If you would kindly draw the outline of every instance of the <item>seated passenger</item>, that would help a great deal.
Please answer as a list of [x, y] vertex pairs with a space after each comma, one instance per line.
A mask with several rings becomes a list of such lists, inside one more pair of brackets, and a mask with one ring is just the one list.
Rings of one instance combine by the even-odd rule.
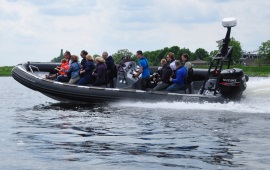
[[54, 79], [58, 76], [61, 75], [65, 76], [66, 75], [65, 70], [66, 72], [69, 68], [70, 67], [69, 64], [66, 59], [62, 59], [61, 62], [61, 66], [57, 66], [55, 69], [58, 73], [51, 75], [46, 75], [44, 76], [48, 79]]
[[110, 83], [110, 87], [112, 88], [114, 87], [114, 83], [113, 80], [116, 75], [113, 74], [115, 74], [114, 71], [115, 67], [114, 60], [111, 55], [110, 57], [107, 52], [103, 52], [102, 55], [102, 56], [105, 60], [107, 68], [107, 74], [108, 82]]
[[191, 63], [187, 60], [189, 60], [189, 58], [188, 54], [183, 54], [181, 57], [182, 62], [182, 66], [186, 66], [187, 68], [188, 71], [191, 67]]
[[106, 85], [107, 81], [107, 75], [106, 77], [107, 67], [105, 63], [105, 60], [101, 57], [96, 57], [95, 60], [96, 64], [96, 68], [94, 72], [92, 74], [95, 78], [96, 76], [96, 80], [93, 85], [94, 86]]
[[72, 62], [71, 59], [71, 53], [68, 51], [67, 50], [64, 54], [65, 59], [69, 62], [69, 64], [70, 66]]
[[184, 89], [185, 84], [184, 81], [187, 74], [187, 70], [186, 67], [182, 67], [180, 61], [178, 60], [175, 61], [176, 69], [176, 77], [175, 79], [171, 78], [170, 79], [170, 80], [173, 84], [168, 87], [167, 90], [168, 92], [172, 92], [182, 89]]
[[176, 69], [175, 60], [174, 53], [170, 52], [167, 56], [167, 61], [173, 71], [177, 70]]
[[193, 80], [193, 70], [192, 66], [190, 62], [186, 62], [185, 65], [185, 66], [187, 70], [187, 74], [185, 80], [185, 84], [186, 92], [191, 94], [193, 90], [192, 84]]
[[78, 62], [78, 56], [74, 55], [71, 56], [71, 62], [72, 60], [70, 67], [67, 71], [65, 71], [67, 75], [68, 76], [63, 76], [61, 75], [57, 77], [57, 81], [64, 82], [68, 82], [70, 84], [75, 84], [80, 78], [80, 74], [79, 76], [80, 70], [80, 66]]
[[185, 79], [185, 83], [186, 89], [187, 87], [190, 94], [191, 92], [191, 83], [193, 80], [193, 72], [192, 65], [189, 61], [189, 57], [188, 54], [183, 54], [181, 57], [182, 62], [182, 66], [186, 67], [187, 69], [187, 75]]
[[[161, 63], [162, 69], [161, 69], [159, 74], [160, 76], [161, 77], [156, 80], [157, 82], [157, 86], [152, 90], [157, 91], [161, 91], [159, 90], [165, 89], [171, 85], [170, 78], [170, 77], [172, 74], [172, 70], [169, 65], [168, 66], [165, 59], [162, 59], [160, 65]], [[155, 79], [154, 80], [155, 82]]]
[[80, 85], [86, 85], [91, 83], [92, 79], [92, 73], [95, 68], [94, 62], [93, 64], [94, 58], [90, 55], [86, 55], [86, 61], [83, 67], [84, 68], [86, 69], [80, 71], [80, 74], [82, 78], [81, 78], [77, 84]]
[[82, 50], [80, 54], [80, 55], [82, 58], [81, 62], [81, 66], [82, 70], [85, 70], [85, 66], [84, 68], [86, 62], [87, 62], [86, 56], [88, 55], [88, 52], [84, 50]]

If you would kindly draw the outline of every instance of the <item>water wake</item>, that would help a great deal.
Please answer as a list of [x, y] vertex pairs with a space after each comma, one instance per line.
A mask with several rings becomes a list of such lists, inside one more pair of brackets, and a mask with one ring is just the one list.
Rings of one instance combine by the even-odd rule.
[[241, 113], [270, 113], [270, 98], [269, 100], [270, 92], [270, 78], [250, 78], [249, 82], [247, 82], [247, 88], [244, 94], [244, 98], [239, 102], [231, 102], [223, 104], [219, 103], [210, 103], [204, 102], [206, 103], [172, 102], [173, 103], [166, 102], [148, 103], [142, 102], [138, 102], [134, 103], [130, 102], [118, 103], [117, 106], [130, 107], [145, 108], [162, 109], [166, 109], [189, 110], [200, 110], [223, 111], [227, 111]]

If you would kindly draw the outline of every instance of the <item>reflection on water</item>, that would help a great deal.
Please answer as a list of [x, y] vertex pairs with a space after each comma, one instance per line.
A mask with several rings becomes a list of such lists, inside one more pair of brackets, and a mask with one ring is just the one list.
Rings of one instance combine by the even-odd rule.
[[[183, 102], [171, 103], [162, 102], [158, 103], [98, 103], [78, 105], [79, 104], [58, 103], [36, 92], [26, 89], [22, 86], [16, 87], [20, 94], [13, 94], [8, 90], [1, 93], [5, 102], [0, 103], [0, 108], [2, 112], [0, 122], [2, 126], [0, 136], [1, 152], [0, 157], [1, 161], [0, 166], [4, 169], [101, 169], [267, 169], [270, 158], [270, 148], [268, 141], [270, 136], [269, 129], [270, 114], [266, 106], [250, 105], [256, 101], [265, 101], [269, 98], [247, 97], [242, 103], [213, 104], [207, 103], [187, 103]], [[251, 88], [248, 93], [254, 94], [255, 88]], [[8, 80], [7, 85], [11, 87], [15, 84], [10, 84]], [[18, 100], [13, 96], [21, 96]]]

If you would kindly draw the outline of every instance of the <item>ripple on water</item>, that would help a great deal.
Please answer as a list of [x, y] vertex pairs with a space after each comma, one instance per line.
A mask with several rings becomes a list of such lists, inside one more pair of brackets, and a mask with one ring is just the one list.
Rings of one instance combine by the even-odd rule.
[[[180, 113], [174, 110], [146, 109], [135, 108], [131, 110], [130, 108], [108, 105], [104, 106], [96, 105], [78, 105], [55, 103], [50, 104], [37, 105], [32, 108], [17, 110], [16, 127], [20, 132], [15, 135], [20, 139], [23, 139], [26, 149], [30, 152], [37, 153], [43, 159], [51, 159], [61, 161], [65, 160], [79, 162], [87, 162], [93, 159], [102, 160], [102, 164], [113, 165], [120, 164], [128, 166], [136, 165], [149, 166], [150, 162], [156, 167], [168, 167], [198, 169], [211, 166], [240, 167], [245, 165], [234, 161], [234, 156], [243, 154], [242, 150], [232, 149], [241, 141], [236, 134], [232, 134], [232, 129], [246, 125], [247, 121], [239, 116], [229, 113], [217, 113], [220, 115], [215, 117], [213, 112], [208, 113], [184, 111]], [[96, 165], [101, 165], [101, 163], [96, 163]], [[54, 153], [53, 158], [50, 154]], [[152, 112], [156, 114], [148, 114]], [[231, 116], [227, 118], [227, 114]]]

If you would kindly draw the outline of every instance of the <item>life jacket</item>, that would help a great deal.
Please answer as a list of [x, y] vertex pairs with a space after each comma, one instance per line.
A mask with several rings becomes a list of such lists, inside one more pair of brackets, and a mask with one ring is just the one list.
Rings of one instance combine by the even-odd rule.
[[144, 67], [142, 68], [145, 69], [149, 67], [148, 62], [148, 60], [147, 59], [143, 57], [144, 58], [140, 58], [140, 60], [145, 60], [147, 65]]
[[[68, 70], [70, 66], [68, 62], [65, 63], [62, 63], [60, 67], [60, 71], [61, 69], [60, 73], [59, 71], [60, 75], [64, 75], [63, 76], [67, 74], [64, 72]], [[64, 69], [63, 71], [61, 70]]]

